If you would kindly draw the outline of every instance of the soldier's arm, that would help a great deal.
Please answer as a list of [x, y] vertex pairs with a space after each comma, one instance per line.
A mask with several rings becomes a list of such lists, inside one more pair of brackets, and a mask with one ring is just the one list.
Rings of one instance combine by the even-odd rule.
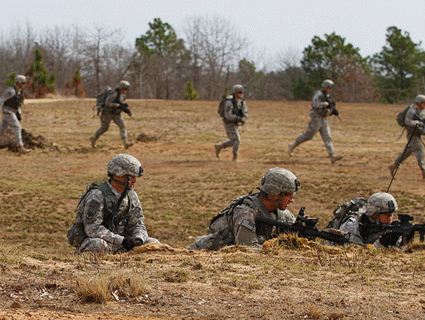
[[148, 235], [145, 224], [144, 223], [144, 218], [143, 211], [141, 205], [139, 200], [136, 206], [133, 210], [133, 214], [130, 216], [127, 224], [127, 228], [126, 232], [129, 236], [133, 238], [133, 239], [138, 238], [142, 239], [144, 243], [148, 237]]
[[118, 103], [114, 102], [118, 94], [117, 94], [116, 90], [114, 90], [109, 94], [108, 94], [105, 100], [105, 106], [111, 108], [113, 108], [118, 107]]
[[414, 108], [409, 108], [406, 114], [405, 121], [406, 126], [412, 126], [412, 127], [416, 125], [417, 124], [421, 125], [424, 123], [421, 121], [417, 120], [417, 117], [416, 112]]
[[16, 93], [13, 87], [8, 87], [0, 98], [0, 105], [1, 107], [4, 103], [4, 102], [13, 97]]
[[233, 122], [237, 120], [237, 115], [236, 115], [232, 113], [233, 109], [233, 104], [231, 100], [226, 100], [225, 105], [225, 109], [224, 116], [226, 120]]
[[328, 105], [329, 104], [326, 100], [325, 102], [326, 99], [324, 95], [321, 91], [318, 91], [314, 96], [312, 100], [312, 105], [313, 109], [325, 109]]
[[258, 245], [259, 243], [256, 233], [255, 220], [256, 213], [254, 209], [246, 205], [242, 204], [234, 209], [233, 216], [233, 231], [235, 238], [235, 244], [252, 245]]
[[340, 230], [345, 231], [343, 232], [349, 233], [349, 240], [353, 242], [361, 244], [365, 244], [364, 240], [361, 236], [359, 230], [359, 222], [355, 219], [350, 217], [347, 221], [340, 226]]
[[93, 238], [100, 238], [104, 240], [109, 243], [114, 244], [120, 245], [123, 241], [124, 237], [114, 233], [102, 225], [104, 218], [104, 200], [101, 190], [95, 189], [88, 193], [85, 200], [81, 205], [82, 214], [82, 218], [84, 225], [85, 231], [88, 237]]

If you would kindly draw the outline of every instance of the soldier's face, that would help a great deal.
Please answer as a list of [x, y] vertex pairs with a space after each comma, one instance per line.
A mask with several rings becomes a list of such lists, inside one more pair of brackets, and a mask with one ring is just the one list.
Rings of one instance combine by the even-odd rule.
[[[294, 202], [294, 199], [295, 193], [290, 193], [292, 194], [286, 194], [282, 195], [282, 206], [279, 208], [279, 202], [276, 201], [275, 203], [277, 208], [282, 209], [280, 210], [285, 210], [290, 204]], [[279, 200], [281, 196], [280, 194], [276, 195], [269, 195], [268, 194], [267, 199], [272, 200]]]
[[235, 95], [235, 99], [239, 100], [239, 99], [243, 98], [243, 92], [236, 92]]
[[[130, 176], [129, 187], [129, 189], [133, 189], [137, 181], [135, 180], [137, 180], [135, 176]], [[127, 176], [122, 176], [120, 177], [115, 177], [115, 179], [121, 182], [125, 183], [127, 179]]]
[[17, 87], [20, 89], [23, 89], [25, 87], [25, 83], [17, 83], [16, 86]]
[[329, 95], [331, 93], [332, 89], [333, 88], [326, 88], [326, 91]]
[[125, 94], [129, 91], [126, 89], [120, 89], [120, 93], [123, 94]]
[[383, 213], [379, 214], [379, 219], [381, 223], [386, 224], [390, 224], [392, 223], [394, 218], [394, 214], [392, 213]]

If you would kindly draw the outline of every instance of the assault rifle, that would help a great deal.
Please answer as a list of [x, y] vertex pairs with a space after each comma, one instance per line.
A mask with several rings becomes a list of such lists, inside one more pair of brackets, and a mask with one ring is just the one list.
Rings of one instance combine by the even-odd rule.
[[349, 234], [340, 233], [333, 229], [329, 229], [334, 232], [320, 230], [316, 225], [319, 220], [320, 219], [310, 218], [304, 215], [305, 207], [301, 207], [301, 208], [295, 222], [293, 223], [288, 223], [278, 220], [261, 217], [256, 217], [256, 222], [265, 224], [271, 226], [275, 226], [277, 230], [278, 234], [283, 233], [289, 234], [290, 233], [294, 233], [301, 237], [306, 238], [313, 241], [317, 238], [319, 238], [333, 242], [338, 244], [355, 243], [349, 240]]
[[119, 110], [120, 110], [126, 113], [131, 117], [132, 115], [131, 111], [129, 110], [128, 105], [127, 103], [120, 103], [118, 109]]
[[328, 95], [324, 93], [325, 101], [329, 103], [327, 107], [329, 110], [329, 114], [330, 116], [334, 115], [337, 116], [340, 121], [342, 121], [342, 120], [339, 116], [339, 112], [336, 108], [336, 103], [330, 99]]
[[359, 230], [362, 237], [366, 238], [370, 235], [373, 234], [385, 232], [385, 234], [390, 234], [397, 238], [402, 236], [402, 241], [401, 245], [405, 245], [410, 242], [414, 240], [414, 236], [415, 232], [419, 232], [420, 240], [422, 242], [424, 242], [425, 234], [425, 224], [412, 224], [409, 222], [413, 220], [413, 218], [410, 214], [398, 214], [399, 219], [398, 221], [394, 221], [390, 224], [364, 223], [361, 222], [359, 225]]

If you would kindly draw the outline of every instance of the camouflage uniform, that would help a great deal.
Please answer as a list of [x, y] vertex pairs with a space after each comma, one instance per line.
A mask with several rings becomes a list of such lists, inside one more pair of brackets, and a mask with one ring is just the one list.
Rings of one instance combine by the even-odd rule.
[[309, 113], [311, 119], [307, 127], [306, 132], [297, 137], [295, 144], [297, 146], [307, 141], [311, 140], [318, 131], [319, 131], [324, 142], [327, 150], [330, 156], [334, 154], [333, 144], [331, 138], [331, 131], [327, 120], [328, 112], [326, 98], [327, 93], [320, 90], [315, 93], [315, 94], [312, 100], [312, 108]]
[[[241, 140], [241, 136], [239, 128], [239, 123], [245, 124], [247, 120], [248, 116], [248, 109], [244, 99], [235, 100], [233, 96], [228, 96], [225, 103], [224, 112], [223, 122], [226, 133], [229, 139], [228, 140], [216, 145], [216, 151], [217, 157], [221, 149], [227, 148], [231, 146], [233, 147], [233, 155], [235, 161], [237, 159], [239, 147]], [[242, 88], [243, 93], [243, 87], [239, 85], [235, 85], [234, 88]]]
[[328, 105], [331, 100], [331, 96], [327, 93], [326, 88], [332, 88], [333, 84], [332, 80], [325, 80], [322, 85], [323, 89], [315, 92], [312, 101], [312, 108], [309, 113], [310, 121], [305, 132], [298, 136], [294, 143], [289, 145], [289, 149], [288, 153], [292, 156], [293, 150], [301, 144], [312, 139], [318, 131], [320, 133], [332, 163], [342, 158], [342, 156], [335, 156], [334, 153], [333, 143], [332, 143], [330, 126], [329, 126], [327, 118], [329, 115]]
[[[411, 141], [407, 148], [405, 153], [400, 153], [397, 157], [394, 162], [389, 168], [392, 174], [393, 174], [396, 167], [413, 154], [415, 155], [420, 169], [424, 179], [425, 177], [424, 148], [421, 138], [423, 122], [418, 119], [422, 119], [421, 111], [416, 104], [412, 104], [408, 110], [406, 114], [405, 122], [406, 128], [406, 137], [408, 142], [412, 136]], [[421, 126], [416, 130], [412, 138], [413, 131], [416, 124]]]
[[[106, 96], [105, 105], [102, 111], [100, 116], [101, 126], [96, 132], [93, 137], [90, 138], [93, 148], [97, 139], [104, 133], [108, 131], [111, 121], [114, 121], [117, 126], [119, 127], [121, 139], [123, 140], [125, 148], [129, 148], [132, 144], [127, 141], [127, 131], [125, 125], [124, 119], [122, 115], [122, 110], [118, 109], [117, 104], [124, 104], [126, 99], [125, 95], [120, 93], [121, 82], [120, 86], [116, 88]], [[129, 85], [127, 81], [121, 81], [124, 83]]]
[[[385, 235], [385, 231], [379, 233], [371, 234], [366, 238], [361, 235], [359, 225], [361, 221], [370, 221], [376, 224], [379, 219], [379, 215], [376, 221], [372, 221], [371, 216], [377, 213], [385, 213], [390, 211], [387, 204], [392, 201], [394, 207], [393, 210], [397, 212], [397, 204], [393, 196], [387, 193], [380, 192], [370, 196], [367, 202], [366, 212], [359, 216], [351, 216], [341, 225], [339, 229], [349, 234], [352, 242], [364, 245], [369, 244], [373, 244], [375, 247], [380, 248], [389, 245], [382, 242], [382, 236], [387, 237], [391, 234]], [[400, 236], [395, 239], [392, 239], [390, 245], [396, 247], [400, 246], [402, 239]], [[381, 242], [385, 244], [384, 246]]]
[[[13, 134], [18, 147], [23, 147], [22, 132], [22, 128], [18, 120], [18, 116], [21, 112], [20, 108], [24, 101], [24, 96], [23, 89], [19, 89], [15, 84], [14, 86], [7, 88], [3, 94], [0, 98], [0, 104], [2, 107], [2, 120], [0, 126], [0, 134], [4, 134], [8, 126], [10, 127]], [[18, 76], [16, 78], [21, 77], [26, 80], [23, 83], [27, 82], [25, 76]]]
[[[83, 196], [77, 207], [77, 216], [75, 222], [68, 231], [68, 242], [77, 248], [76, 253], [82, 253], [87, 251], [91, 251], [109, 253], [115, 253], [126, 251], [122, 244], [124, 239], [128, 238], [133, 240], [140, 239], [142, 244], [153, 242], [159, 242], [157, 239], [149, 237], [144, 222], [143, 210], [135, 190], [129, 190], [123, 199], [117, 211], [112, 213], [121, 195], [111, 184], [109, 179], [108, 182], [93, 184]], [[129, 158], [130, 156], [123, 154], [118, 156]], [[121, 173], [116, 171], [115, 175]]]
[[[278, 220], [285, 222], [291, 223], [295, 222], [295, 218], [291, 212], [282, 207], [282, 200], [290, 191], [293, 196], [299, 187], [299, 182], [295, 175], [290, 171], [280, 168], [274, 168], [267, 171], [260, 183], [260, 193], [252, 194], [236, 199], [236, 204], [240, 202], [234, 209], [224, 210], [212, 219], [208, 229], [209, 235], [198, 237], [196, 241], [188, 247], [188, 249], [197, 250], [204, 249], [217, 250], [222, 247], [227, 245], [238, 244], [257, 246], [262, 245], [265, 241], [270, 239], [274, 234], [274, 227], [256, 222], [256, 217]], [[268, 211], [263, 201], [278, 202], [278, 208], [272, 211]], [[268, 195], [280, 195], [280, 198], [274, 200], [268, 199]]]
[[[208, 228], [209, 235], [198, 237], [196, 241], [189, 246], [188, 249], [195, 250], [205, 249], [216, 250], [224, 246], [237, 244], [235, 239], [243, 238], [244, 241], [239, 241], [238, 244], [251, 245], [261, 245], [266, 241], [272, 238], [274, 228], [267, 225], [256, 225], [255, 220], [258, 216], [270, 219], [277, 219], [276, 215], [278, 216], [278, 220], [291, 223], [295, 222], [295, 218], [289, 210], [277, 210], [269, 213], [264, 206], [260, 198], [260, 194], [254, 194], [246, 197], [241, 205], [237, 206], [229, 216], [223, 215], [217, 218]], [[247, 229], [253, 232], [251, 236], [247, 231], [247, 236], [241, 236], [241, 233], [245, 233]]]

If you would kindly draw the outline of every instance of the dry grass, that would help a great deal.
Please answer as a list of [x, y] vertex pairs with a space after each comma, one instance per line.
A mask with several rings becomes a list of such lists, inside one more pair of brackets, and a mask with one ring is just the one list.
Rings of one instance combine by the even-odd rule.
[[[76, 257], [66, 241], [66, 230], [75, 218], [75, 206], [88, 183], [106, 180], [106, 164], [116, 153], [127, 152], [137, 157], [143, 164], [145, 173], [135, 186], [143, 207], [149, 234], [174, 247], [185, 247], [206, 232], [208, 221], [234, 198], [257, 187], [264, 171], [279, 166], [293, 171], [301, 181], [301, 188], [291, 209], [294, 214], [304, 205], [308, 216], [320, 219], [318, 226], [324, 229], [336, 206], [355, 197], [367, 197], [376, 191], [386, 191], [390, 181], [388, 166], [405, 146], [405, 138], [396, 141], [401, 129], [396, 125], [395, 117], [404, 105], [338, 104], [342, 120], [329, 118], [336, 152], [344, 155], [344, 159], [331, 166], [320, 136], [296, 149], [293, 158], [287, 155], [287, 145], [303, 132], [308, 122], [309, 102], [280, 102], [248, 101], [250, 119], [243, 129], [239, 163], [231, 163], [231, 150], [223, 150], [221, 160], [215, 157], [213, 145], [227, 138], [217, 112], [218, 102], [198, 102], [141, 100], [128, 102], [134, 117], [130, 119], [125, 115], [130, 138], [137, 142], [130, 150], [124, 150], [115, 124], [98, 141], [98, 148], [92, 151], [88, 139], [99, 126], [99, 118], [93, 118], [93, 101], [73, 100], [28, 104], [24, 108], [22, 126], [35, 136], [41, 135], [56, 148], [51, 150], [38, 149], [23, 157], [1, 148], [2, 168], [0, 175], [0, 272], [2, 279], [0, 286], [0, 319], [52, 318], [117, 319], [129, 318], [196, 319], [416, 319], [424, 317], [424, 245], [417, 242], [405, 250], [378, 250], [353, 246], [342, 248], [325, 247], [321, 241], [312, 242], [291, 237], [283, 238], [267, 245], [262, 252], [253, 252], [247, 247], [230, 247], [217, 252], [163, 252], [149, 251], [132, 255], [99, 255]], [[412, 156], [401, 166], [390, 190], [398, 201], [400, 212], [412, 214], [417, 224], [424, 221], [425, 188], [416, 161]]]

